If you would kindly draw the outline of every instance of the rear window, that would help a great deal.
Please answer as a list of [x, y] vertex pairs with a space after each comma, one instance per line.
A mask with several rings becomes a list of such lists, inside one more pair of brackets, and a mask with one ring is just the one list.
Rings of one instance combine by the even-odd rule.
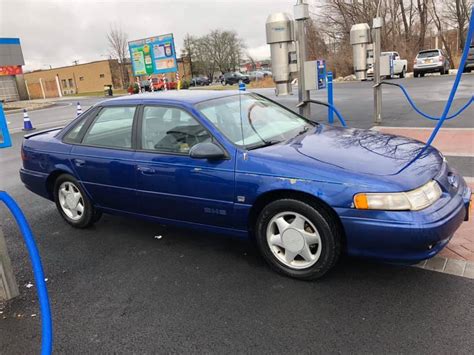
[[434, 50], [430, 51], [424, 51], [419, 53], [417, 57], [420, 58], [428, 58], [435, 57], [440, 55], [440, 52], [437, 50]]

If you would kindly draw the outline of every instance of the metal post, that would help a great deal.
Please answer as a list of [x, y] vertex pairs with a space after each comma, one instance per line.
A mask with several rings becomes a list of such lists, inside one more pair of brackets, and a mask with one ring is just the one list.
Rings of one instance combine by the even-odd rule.
[[328, 103], [332, 106], [328, 107], [328, 123], [332, 125], [334, 122], [334, 113], [332, 107], [334, 103], [333, 96], [333, 76], [332, 72], [328, 72], [327, 75], [327, 89]]
[[381, 114], [382, 108], [382, 88], [380, 84], [381, 80], [380, 75], [380, 67], [381, 45], [381, 34], [382, 18], [378, 17], [373, 19], [373, 24], [374, 50], [373, 67], [374, 65], [374, 123], [379, 126], [382, 122], [382, 118]]
[[[305, 3], [304, 0], [297, 0], [297, 3], [294, 7], [296, 27], [297, 59], [298, 71], [298, 98], [299, 102], [307, 102], [310, 98], [310, 92], [304, 88], [304, 63], [307, 59], [306, 47], [305, 24], [306, 19], [309, 18], [308, 4]], [[301, 115], [309, 119], [311, 118], [310, 104], [300, 106], [299, 111]]]
[[12, 270], [10, 258], [9, 258], [3, 233], [1, 226], [0, 227], [0, 300], [9, 300], [19, 295], [19, 292], [14, 275]]

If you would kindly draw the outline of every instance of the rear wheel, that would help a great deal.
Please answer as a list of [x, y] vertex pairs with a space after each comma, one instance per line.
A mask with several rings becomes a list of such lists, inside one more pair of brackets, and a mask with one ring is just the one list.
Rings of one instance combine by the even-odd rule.
[[425, 73], [420, 73], [420, 77], [424, 77], [425, 75]]
[[101, 218], [101, 212], [95, 209], [91, 202], [77, 180], [72, 176], [67, 174], [63, 174], [56, 179], [54, 187], [54, 196], [57, 208], [63, 218], [72, 226], [78, 228], [86, 228], [92, 225]]
[[256, 228], [256, 234], [257, 244], [263, 256], [270, 266], [278, 272], [291, 277], [306, 280], [318, 279], [331, 269], [337, 261], [341, 250], [341, 237], [338, 226], [331, 215], [322, 208], [316, 208], [304, 202], [292, 199], [282, 199], [270, 203], [263, 209], [258, 218]]
[[406, 69], [407, 68], [403, 67], [402, 71], [399, 75], [399, 78], [405, 78], [406, 74]]
[[420, 74], [416, 71], [414, 71], [414, 76], [416, 79], [419, 75]]

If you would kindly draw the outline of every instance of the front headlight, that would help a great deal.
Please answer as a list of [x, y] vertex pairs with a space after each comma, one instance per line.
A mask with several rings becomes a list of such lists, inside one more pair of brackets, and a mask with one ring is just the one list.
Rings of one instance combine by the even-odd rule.
[[442, 190], [436, 181], [432, 180], [419, 188], [407, 192], [387, 193], [359, 193], [354, 196], [354, 204], [355, 208], [360, 209], [389, 210], [411, 210], [415, 211], [423, 209], [429, 206], [439, 199], [442, 193]]

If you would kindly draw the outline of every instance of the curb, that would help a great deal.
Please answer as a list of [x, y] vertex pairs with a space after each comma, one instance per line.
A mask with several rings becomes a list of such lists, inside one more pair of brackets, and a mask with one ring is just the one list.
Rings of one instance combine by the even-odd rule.
[[474, 263], [468, 261], [456, 259], [447, 258], [439, 256], [436, 256], [430, 259], [425, 260], [413, 266], [423, 269], [434, 271], [442, 273], [449, 274], [466, 278], [474, 279]]
[[55, 101], [54, 103], [48, 104], [47, 104], [44, 106], [32, 108], [25, 107], [23, 108], [14, 109], [10, 110], [6, 110], [4, 111], [6, 115], [11, 113], [15, 113], [24, 112], [22, 111], [26, 108], [28, 112], [38, 110], [49, 108], [56, 105], [57, 104]]

